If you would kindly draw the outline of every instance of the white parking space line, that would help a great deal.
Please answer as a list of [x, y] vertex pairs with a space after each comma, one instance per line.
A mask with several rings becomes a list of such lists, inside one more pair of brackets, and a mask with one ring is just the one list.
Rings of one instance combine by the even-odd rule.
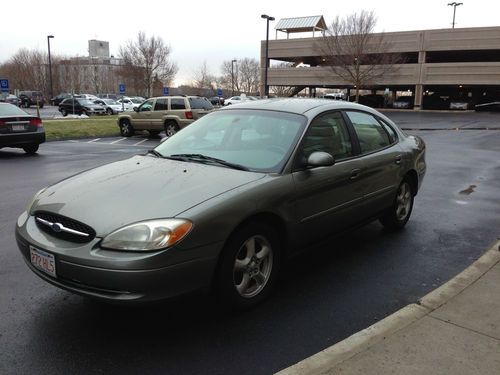
[[147, 139], [145, 139], [141, 141], [134, 144], [133, 145], [133, 146], [137, 146], [149, 140]]
[[87, 142], [87, 143], [91, 143], [99, 141], [101, 138], [96, 138], [98, 139], [94, 139], [92, 140]]
[[109, 143], [111, 144], [115, 144], [122, 141], [126, 139], [125, 137], [123, 138], [122, 138], [112, 142]]

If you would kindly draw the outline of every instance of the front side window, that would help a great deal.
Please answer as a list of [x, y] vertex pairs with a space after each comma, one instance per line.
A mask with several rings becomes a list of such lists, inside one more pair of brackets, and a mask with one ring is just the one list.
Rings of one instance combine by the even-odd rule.
[[320, 151], [325, 152], [333, 156], [335, 160], [346, 158], [352, 156], [352, 146], [350, 137], [346, 125], [340, 112], [334, 112], [321, 115], [315, 118], [312, 122], [304, 137], [302, 145], [303, 155], [307, 159], [312, 152]]
[[139, 111], [151, 111], [153, 106], [153, 100], [149, 100], [145, 102], [139, 107]]
[[370, 114], [362, 112], [348, 111], [347, 114], [355, 129], [360, 145], [362, 155], [368, 153], [387, 147], [393, 142], [390, 141], [389, 136], [377, 119]]
[[182, 110], [186, 109], [185, 103], [183, 98], [171, 98], [171, 110]]

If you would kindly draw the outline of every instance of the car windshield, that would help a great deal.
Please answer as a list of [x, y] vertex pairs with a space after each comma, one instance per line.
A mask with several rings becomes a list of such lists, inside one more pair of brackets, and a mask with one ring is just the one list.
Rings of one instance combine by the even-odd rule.
[[172, 158], [182, 157], [182, 160], [189, 160], [189, 156], [193, 156], [193, 161], [211, 163], [206, 158], [215, 158], [253, 171], [264, 172], [280, 172], [282, 168], [288, 159], [306, 124], [306, 117], [291, 113], [257, 110], [226, 110], [208, 114], [182, 130], [158, 146], [155, 150], [160, 153], [163, 157]]
[[0, 116], [25, 116], [30, 115], [16, 106], [9, 104], [0, 104]]
[[132, 103], [140, 104], [144, 101], [136, 98], [131, 98], [130, 101], [134, 102]]
[[214, 109], [213, 105], [205, 98], [189, 98], [191, 109], [201, 109], [210, 110]]

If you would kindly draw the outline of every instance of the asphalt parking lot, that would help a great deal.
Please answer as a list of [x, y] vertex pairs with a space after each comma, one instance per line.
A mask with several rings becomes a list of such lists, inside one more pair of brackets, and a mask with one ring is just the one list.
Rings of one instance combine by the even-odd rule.
[[466, 268], [500, 235], [500, 199], [500, 129], [500, 114], [465, 114], [385, 112], [388, 116], [426, 141], [428, 169], [422, 188], [415, 200], [414, 212], [406, 229], [398, 233], [388, 233], [376, 222], [338, 239], [323, 244], [289, 263], [280, 278], [277, 290], [270, 300], [252, 311], [238, 314], [225, 312], [209, 296], [196, 294], [150, 306], [131, 308], [103, 305], [55, 288], [40, 280], [25, 265], [15, 243], [13, 228], [16, 220], [33, 194], [42, 187], [83, 170], [141, 153], [159, 143], [159, 139], [150, 139], [144, 136], [68, 140], [43, 144], [37, 156], [26, 156], [21, 150], [0, 149], [0, 327], [0, 373], [84, 374], [97, 373], [268, 374], [282, 369], [331, 345], [368, 326], [421, 297]]

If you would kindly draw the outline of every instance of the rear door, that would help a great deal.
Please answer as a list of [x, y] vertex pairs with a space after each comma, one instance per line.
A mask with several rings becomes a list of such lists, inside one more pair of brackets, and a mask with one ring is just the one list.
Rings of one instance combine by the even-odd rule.
[[390, 134], [387, 128], [388, 125], [383, 123], [372, 114], [360, 111], [345, 111], [347, 116], [354, 129], [357, 140], [359, 144], [361, 154], [360, 159], [363, 165], [363, 173], [367, 176], [364, 194], [363, 213], [367, 216], [371, 216], [390, 206], [394, 198], [401, 179], [401, 172], [402, 150], [398, 144], [397, 135], [394, 131]]

